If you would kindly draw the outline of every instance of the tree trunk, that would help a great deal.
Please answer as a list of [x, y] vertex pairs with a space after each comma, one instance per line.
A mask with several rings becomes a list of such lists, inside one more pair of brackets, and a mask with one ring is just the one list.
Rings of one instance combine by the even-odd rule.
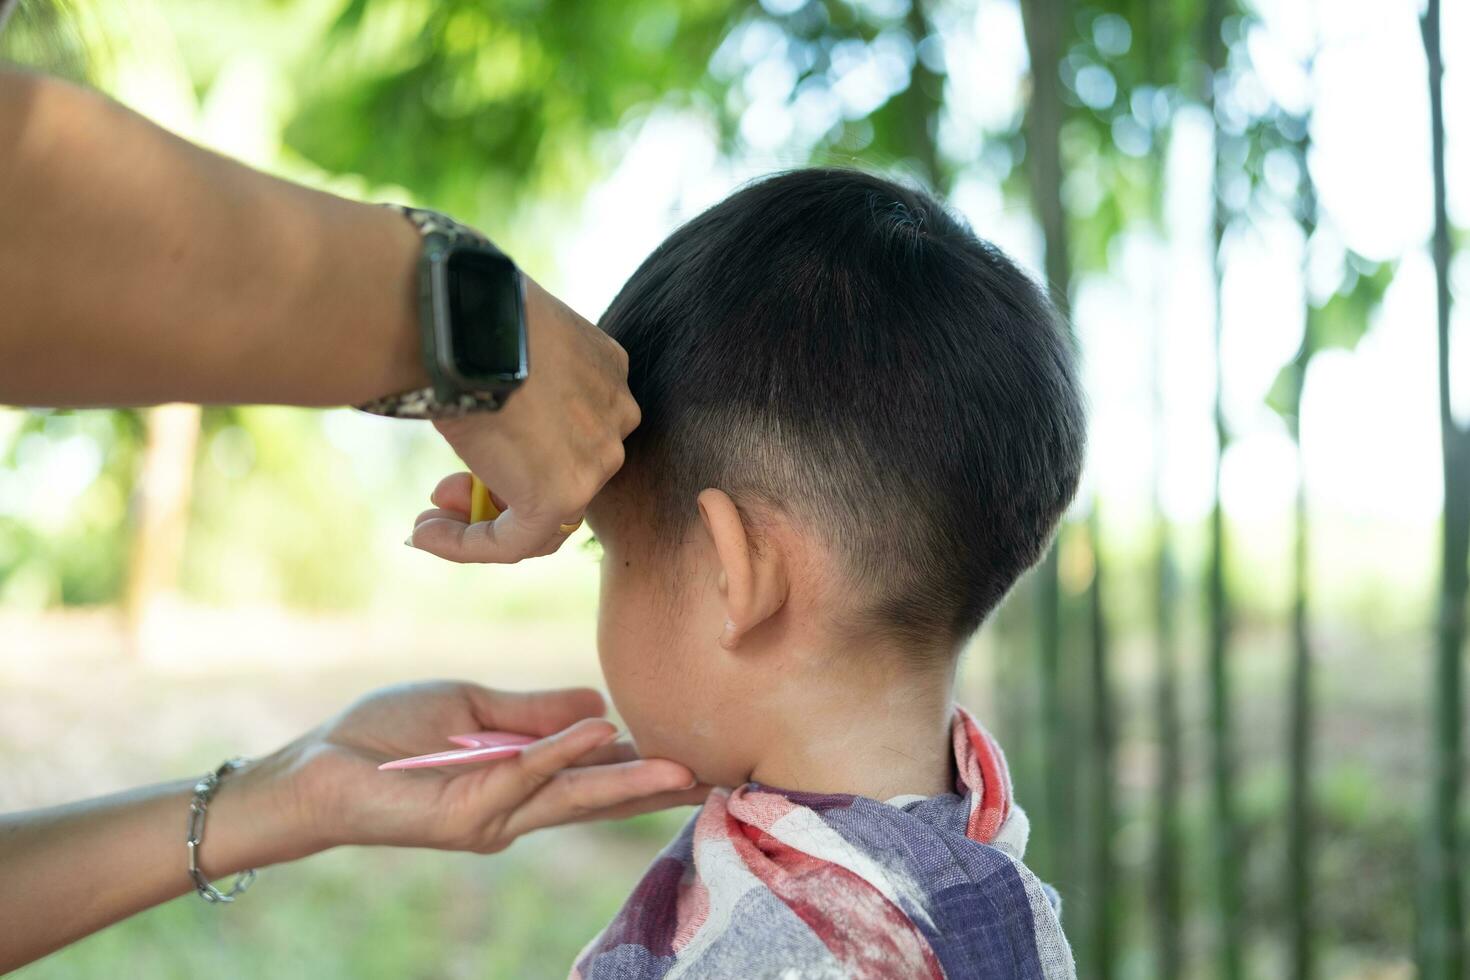
[[134, 525], [125, 606], [131, 647], [135, 655], [145, 652], [147, 615], [164, 598], [177, 592], [189, 515], [193, 472], [200, 422], [200, 408], [196, 405], [172, 404], [152, 408], [146, 412], [146, 442], [134, 494]]
[[1432, 243], [1437, 299], [1438, 390], [1443, 451], [1444, 485], [1443, 548], [1433, 695], [1434, 715], [1431, 752], [1434, 776], [1424, 874], [1426, 899], [1422, 913], [1420, 946], [1422, 974], [1430, 978], [1463, 978], [1470, 964], [1466, 962], [1462, 856], [1458, 825], [1463, 774], [1463, 649], [1465, 640], [1467, 593], [1470, 589], [1470, 429], [1460, 427], [1454, 417], [1450, 386], [1450, 283], [1451, 250], [1447, 212], [1439, 0], [1430, 0], [1420, 23], [1427, 58], [1431, 116], [1435, 224]]
[[1215, 110], [1215, 88], [1223, 74], [1225, 55], [1222, 33], [1225, 0], [1207, 0], [1204, 47], [1207, 57], [1204, 99], [1214, 121], [1214, 162], [1211, 195], [1213, 257], [1214, 261], [1213, 338], [1215, 372], [1214, 423], [1217, 439], [1212, 508], [1209, 525], [1210, 548], [1207, 587], [1209, 707], [1211, 736], [1212, 800], [1215, 818], [1215, 866], [1219, 964], [1222, 980], [1238, 980], [1242, 976], [1239, 869], [1242, 856], [1234, 802], [1234, 769], [1229, 678], [1227, 658], [1230, 625], [1225, 567], [1225, 523], [1220, 494], [1220, 474], [1228, 443], [1223, 401], [1221, 284], [1223, 280], [1222, 249], [1226, 223], [1221, 192], [1221, 145], [1224, 138]]

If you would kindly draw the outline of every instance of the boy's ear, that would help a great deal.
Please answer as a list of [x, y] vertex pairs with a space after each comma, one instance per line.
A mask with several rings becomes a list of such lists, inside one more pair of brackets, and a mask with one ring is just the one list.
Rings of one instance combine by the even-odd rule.
[[717, 489], [706, 489], [698, 496], [698, 506], [703, 523], [712, 540], [721, 566], [720, 589], [725, 602], [726, 622], [719, 642], [724, 649], [733, 650], [748, 633], [775, 614], [788, 599], [788, 584], [784, 556], [776, 546], [757, 549], [737, 507], [728, 495]]

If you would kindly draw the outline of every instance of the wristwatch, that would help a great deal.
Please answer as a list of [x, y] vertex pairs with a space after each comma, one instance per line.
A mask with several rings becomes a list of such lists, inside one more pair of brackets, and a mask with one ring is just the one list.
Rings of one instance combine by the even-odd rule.
[[357, 407], [367, 412], [401, 418], [435, 419], [457, 417], [473, 412], [498, 410], [529, 372], [522, 275], [514, 262], [480, 233], [436, 212], [389, 204], [404, 215], [422, 235], [423, 247], [418, 270], [419, 312], [423, 362], [431, 385], [373, 400]]

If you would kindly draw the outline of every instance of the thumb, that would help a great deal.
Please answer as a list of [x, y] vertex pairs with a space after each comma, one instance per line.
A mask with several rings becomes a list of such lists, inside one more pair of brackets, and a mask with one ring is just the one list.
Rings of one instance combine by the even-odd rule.
[[555, 515], [548, 512], [529, 514], [525, 509], [510, 505], [487, 527], [487, 536], [496, 548], [505, 554], [516, 557], [479, 559], [497, 561], [517, 561], [524, 558], [544, 556], [556, 550], [565, 536], [560, 531], [560, 521]]
[[427, 511], [416, 525], [407, 543], [417, 549], [447, 560], [462, 563], [487, 563], [510, 564], [544, 553], [549, 543], [557, 541], [558, 523], [554, 516], [535, 522], [524, 519], [513, 507], [501, 513], [494, 521], [484, 521], [473, 524], [440, 511]]

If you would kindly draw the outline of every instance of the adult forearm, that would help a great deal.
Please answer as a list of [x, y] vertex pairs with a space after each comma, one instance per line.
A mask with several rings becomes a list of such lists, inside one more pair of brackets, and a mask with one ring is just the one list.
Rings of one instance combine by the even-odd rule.
[[[121, 919], [193, 889], [186, 871], [185, 829], [194, 780], [187, 780], [31, 813], [0, 817], [0, 973], [35, 959]], [[228, 775], [208, 809], [200, 855], [200, 867], [213, 877], [301, 856], [313, 849], [291, 818], [290, 808], [272, 794], [271, 775], [254, 768]]]
[[413, 296], [418, 236], [397, 214], [277, 180], [179, 139], [109, 99], [52, 79], [0, 70], [0, 257], [0, 402], [36, 405], [143, 404], [174, 400], [315, 405], [346, 404], [422, 384]]
[[[338, 845], [389, 845], [494, 853], [531, 830], [580, 820], [621, 817], [702, 800], [709, 787], [696, 787], [689, 769], [669, 761], [639, 759], [630, 744], [608, 742], [617, 732], [604, 718], [604, 699], [588, 689], [517, 693], [501, 692], [462, 682], [430, 682], [380, 690], [290, 744], [225, 776], [207, 812], [199, 858], [201, 869], [212, 878], [296, 859]], [[188, 891], [185, 836], [193, 779], [46, 810], [0, 817], [0, 974], [128, 916]], [[445, 745], [449, 735], [480, 730], [511, 731], [540, 737], [517, 756], [487, 767], [456, 766], [407, 774], [380, 772], [380, 763]]]
[[[416, 269], [423, 243], [412, 225], [392, 210], [349, 201], [271, 178], [179, 139], [97, 94], [51, 79], [0, 69], [0, 403], [39, 406], [133, 405], [185, 400], [209, 404], [271, 403], [313, 406], [353, 404], [428, 384], [420, 350]], [[464, 462], [508, 504], [495, 521], [470, 523], [458, 500], [437, 500], [409, 538], [413, 546], [456, 561], [512, 562], [556, 550], [624, 460], [622, 442], [641, 417], [627, 385], [627, 355], [606, 335], [526, 277], [525, 320], [531, 374], [503, 411], [447, 421], [439, 429]]]

